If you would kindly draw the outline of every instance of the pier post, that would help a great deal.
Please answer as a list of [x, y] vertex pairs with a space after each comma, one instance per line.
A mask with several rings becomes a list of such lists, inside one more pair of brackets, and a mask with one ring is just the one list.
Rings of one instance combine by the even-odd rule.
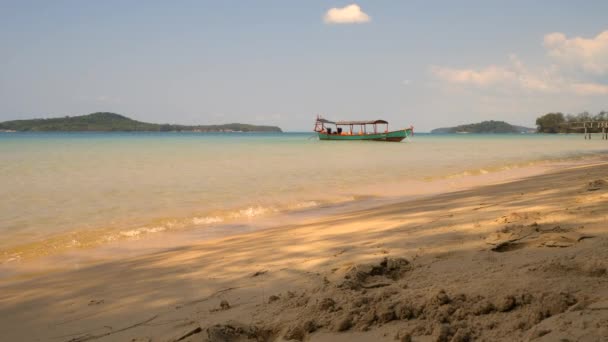
[[584, 124], [584, 139], [587, 140], [587, 126], [588, 125]]

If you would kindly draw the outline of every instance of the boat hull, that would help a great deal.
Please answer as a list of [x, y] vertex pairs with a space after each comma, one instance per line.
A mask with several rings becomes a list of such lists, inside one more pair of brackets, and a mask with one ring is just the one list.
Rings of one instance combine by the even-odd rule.
[[374, 133], [358, 135], [358, 134], [349, 135], [331, 134], [323, 133], [319, 132], [318, 135], [320, 140], [352, 141], [358, 140], [377, 141], [395, 142], [399, 142], [413, 134], [412, 129], [405, 129], [403, 130], [394, 131], [383, 133]]

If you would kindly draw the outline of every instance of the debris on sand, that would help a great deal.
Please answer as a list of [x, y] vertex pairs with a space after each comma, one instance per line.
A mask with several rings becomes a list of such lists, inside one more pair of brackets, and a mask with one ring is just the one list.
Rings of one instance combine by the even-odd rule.
[[570, 247], [585, 239], [592, 238], [593, 236], [580, 233], [568, 228], [557, 225], [550, 227], [543, 227], [536, 222], [529, 225], [508, 225], [497, 231], [489, 235], [485, 240], [486, 243], [494, 246], [490, 249], [495, 252], [507, 252], [517, 250], [528, 246], [545, 247], [554, 247], [561, 248]]
[[227, 300], [223, 300], [220, 302], [220, 306], [221, 310], [226, 310], [230, 309], [230, 305]]
[[231, 309], [231, 307], [228, 301], [226, 300], [221, 300], [219, 307], [214, 308], [208, 311], [213, 312], [223, 311]]
[[338, 287], [355, 290], [379, 288], [388, 286], [391, 284], [386, 280], [396, 280], [402, 277], [405, 273], [411, 269], [410, 262], [404, 258], [385, 258], [378, 264], [368, 264], [355, 266], [344, 276], [344, 280]]
[[599, 190], [604, 188], [608, 188], [608, 182], [602, 179], [597, 179], [599, 180], [595, 180], [588, 183], [587, 187], [587, 191], [594, 191]]
[[187, 332], [186, 333], [175, 340], [176, 342], [184, 340], [188, 338], [201, 332], [202, 332], [202, 328], [201, 327], [197, 327]]
[[250, 276], [252, 277], [258, 277], [264, 275], [269, 271], [265, 270], [259, 270], [261, 271], [256, 271], [255, 273]]

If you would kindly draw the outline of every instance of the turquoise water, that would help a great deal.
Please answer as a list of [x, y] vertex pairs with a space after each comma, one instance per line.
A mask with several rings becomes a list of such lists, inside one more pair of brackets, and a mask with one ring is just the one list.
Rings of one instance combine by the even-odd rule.
[[417, 134], [411, 141], [400, 143], [319, 141], [308, 133], [259, 134], [149, 133], [1, 133], [0, 138], [0, 246], [0, 261], [13, 260], [29, 255], [43, 255], [68, 248], [98, 245], [111, 241], [185, 229], [199, 229], [240, 219], [252, 220], [275, 213], [351, 201], [367, 196], [382, 196], [389, 187], [392, 193], [407, 193], [407, 188], [399, 188], [404, 181], [415, 180], [425, 181], [491, 172], [550, 161], [596, 155], [608, 152], [608, 142], [595, 137], [588, 142], [579, 135], [433, 135]]

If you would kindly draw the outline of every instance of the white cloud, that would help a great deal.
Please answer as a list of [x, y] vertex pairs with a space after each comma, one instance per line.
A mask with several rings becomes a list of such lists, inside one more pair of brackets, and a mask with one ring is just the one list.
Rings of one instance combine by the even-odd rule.
[[490, 66], [476, 70], [474, 69], [462, 69], [436, 66], [432, 66], [431, 71], [437, 78], [451, 83], [470, 84], [478, 86], [487, 86], [504, 83], [512, 83], [516, 78], [515, 73], [502, 67], [496, 66]]
[[359, 5], [355, 4], [351, 4], [341, 8], [332, 8], [327, 11], [324, 17], [325, 23], [332, 24], [342, 24], [363, 23], [367, 23], [372, 19], [366, 13], [362, 11]]
[[563, 33], [553, 33], [545, 35], [543, 44], [548, 50], [549, 55], [557, 62], [548, 66], [530, 69], [514, 54], [509, 56], [510, 63], [503, 65], [494, 65], [472, 68], [454, 68], [443, 66], [431, 66], [430, 71], [435, 78], [448, 84], [457, 84], [489, 89], [514, 89], [527, 92], [572, 94], [582, 96], [589, 96], [608, 95], [608, 85], [599, 83], [585, 81], [585, 76], [590, 76], [583, 73], [568, 74], [571, 77], [565, 77], [562, 68], [568, 66], [575, 66], [589, 73], [598, 75], [608, 72], [608, 31], [604, 31], [592, 39], [584, 39], [579, 37], [568, 39]]
[[548, 50], [548, 54], [558, 62], [562, 64], [579, 68], [586, 72], [599, 75], [608, 73], [608, 31], [603, 31], [596, 36], [590, 39], [579, 37], [567, 38], [565, 34], [556, 32], [545, 35], [543, 43], [544, 47]]
[[480, 68], [464, 68], [464, 69], [436, 66], [431, 66], [431, 72], [436, 78], [445, 82], [466, 85], [471, 85], [483, 88], [495, 87], [510, 88], [516, 88], [528, 91], [547, 92], [554, 92], [558, 90], [557, 84], [562, 81], [549, 70], [545, 70], [541, 72], [530, 72], [519, 58], [515, 55], [510, 55], [510, 65], [501, 66], [493, 65]]
[[543, 70], [540, 72], [530, 72], [525, 67], [519, 70], [512, 66], [493, 66], [477, 69], [461, 69], [435, 66], [431, 66], [431, 73], [438, 79], [447, 83], [473, 86], [480, 88], [492, 89], [501, 88], [517, 89], [529, 92], [546, 93], [567, 93], [586, 96], [604, 95], [608, 95], [608, 85], [590, 82], [583, 82], [566, 79], [551, 70]]

